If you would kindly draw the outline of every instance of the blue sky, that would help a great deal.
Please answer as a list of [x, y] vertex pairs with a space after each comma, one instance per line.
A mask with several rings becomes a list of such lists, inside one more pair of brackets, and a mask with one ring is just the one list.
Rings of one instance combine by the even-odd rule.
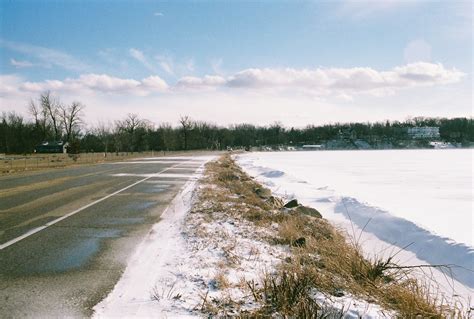
[[87, 120], [92, 121], [110, 118], [111, 111], [117, 118], [131, 111], [156, 121], [175, 121], [183, 112], [203, 121], [211, 115], [220, 123], [244, 122], [267, 123], [280, 121], [288, 125], [300, 125], [335, 121], [401, 119], [415, 115], [472, 116], [472, 5], [466, 1], [408, 1], [392, 0], [370, 1], [219, 1], [12, 1], [0, 0], [1, 15], [0, 44], [0, 72], [4, 89], [0, 91], [0, 111], [13, 109], [21, 113], [30, 98], [35, 98], [43, 90], [50, 90], [66, 102], [75, 99], [86, 104]]

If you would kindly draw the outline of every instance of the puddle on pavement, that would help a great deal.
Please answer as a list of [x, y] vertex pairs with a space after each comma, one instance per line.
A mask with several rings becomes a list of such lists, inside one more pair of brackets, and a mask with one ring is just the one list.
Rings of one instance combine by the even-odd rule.
[[99, 237], [93, 237], [89, 238], [85, 238], [75, 244], [74, 247], [68, 249], [66, 253], [59, 258], [55, 258], [52, 262], [45, 265], [43, 271], [52, 272], [63, 272], [84, 266], [89, 260], [93, 255], [97, 253], [99, 249], [100, 239]]
[[101, 229], [91, 228], [87, 228], [82, 231], [80, 237], [86, 237], [107, 238], [115, 238], [119, 237], [122, 232], [121, 230], [117, 229]]
[[147, 187], [144, 191], [144, 193], [160, 193], [165, 191], [172, 185], [160, 184], [156, 184], [150, 187]]
[[84, 266], [99, 252], [100, 244], [105, 238], [115, 238], [120, 236], [121, 231], [117, 229], [104, 229], [84, 228], [73, 242], [67, 243], [59, 249], [51, 250], [55, 253], [50, 255], [47, 254], [41, 257], [42, 260], [33, 264], [34, 272], [43, 273], [56, 272], [54, 273], [70, 271]]
[[137, 202], [126, 205], [125, 210], [134, 210], [132, 211], [140, 210], [144, 210], [150, 208], [155, 205], [157, 204], [157, 202], [151, 201], [143, 201], [141, 202]]

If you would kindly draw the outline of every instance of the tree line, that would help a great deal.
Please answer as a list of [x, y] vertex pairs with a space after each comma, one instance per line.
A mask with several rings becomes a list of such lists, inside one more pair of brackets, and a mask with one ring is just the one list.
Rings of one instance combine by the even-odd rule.
[[417, 117], [402, 121], [390, 121], [370, 123], [337, 123], [318, 126], [310, 125], [303, 128], [286, 127], [277, 122], [268, 126], [259, 126], [251, 124], [238, 124], [225, 127], [208, 122], [194, 120], [187, 116], [181, 116], [177, 125], [166, 123], [157, 125], [137, 114], [130, 113], [121, 120], [110, 123], [100, 123], [92, 127], [84, 125], [85, 106], [79, 102], [64, 104], [49, 92], [45, 92], [36, 100], [29, 101], [28, 110], [30, 117], [26, 118], [14, 111], [4, 112], [0, 115], [0, 153], [15, 154], [25, 154], [34, 152], [36, 146], [46, 141], [60, 141], [69, 143], [69, 152], [129, 152], [206, 149], [219, 150], [229, 148], [288, 145], [319, 144], [332, 140], [342, 138], [361, 139], [371, 143], [388, 141], [397, 146], [396, 142], [408, 139], [406, 127], [439, 126], [441, 141], [467, 144], [474, 142], [474, 123], [472, 118], [435, 118]]

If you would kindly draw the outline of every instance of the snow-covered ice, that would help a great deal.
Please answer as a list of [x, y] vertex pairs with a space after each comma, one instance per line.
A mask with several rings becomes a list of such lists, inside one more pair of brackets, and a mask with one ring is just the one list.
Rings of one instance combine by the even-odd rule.
[[288, 198], [297, 198], [303, 204], [317, 208], [325, 217], [347, 230], [348, 235], [361, 243], [368, 254], [391, 254], [405, 248], [397, 254], [398, 262], [405, 265], [426, 264], [454, 264], [460, 266], [452, 268], [457, 281], [447, 281], [444, 275], [434, 269], [433, 273], [446, 295], [452, 295], [453, 289], [467, 299], [473, 297], [474, 278], [473, 273], [474, 263], [472, 203], [472, 160], [473, 150], [391, 150], [387, 151], [349, 151], [248, 153], [238, 157], [239, 164], [251, 175], [270, 188], [278, 195]]

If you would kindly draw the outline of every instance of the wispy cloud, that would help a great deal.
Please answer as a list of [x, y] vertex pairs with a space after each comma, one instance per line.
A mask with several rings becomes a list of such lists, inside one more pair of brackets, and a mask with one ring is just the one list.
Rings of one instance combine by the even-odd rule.
[[429, 43], [422, 39], [418, 39], [409, 42], [404, 49], [404, 58], [405, 62], [410, 63], [422, 61], [431, 61], [431, 47]]
[[112, 67], [117, 70], [117, 66], [120, 70], [128, 70], [129, 68], [129, 59], [127, 58], [122, 57], [124, 56], [118, 54], [116, 49], [108, 48], [100, 50], [97, 53], [98, 56], [111, 67]]
[[26, 68], [34, 66], [34, 64], [29, 61], [23, 60], [24, 61], [13, 59], [15, 58], [11, 58], [10, 60], [10, 64], [15, 67], [18, 68]]
[[161, 12], [154, 12], [153, 15], [157, 17], [161, 17], [165, 15]]
[[129, 51], [129, 54], [136, 60], [141, 63], [144, 67], [153, 72], [156, 72], [156, 68], [150, 63], [148, 59], [144, 54], [143, 52], [137, 49], [133, 48], [132, 47]]
[[222, 66], [223, 64], [223, 59], [221, 58], [217, 59], [215, 59], [211, 60], [210, 65], [211, 63], [211, 68], [214, 73], [219, 75], [223, 74]]
[[69, 54], [58, 50], [34, 45], [23, 43], [13, 42], [0, 39], [0, 46], [33, 58], [38, 61], [38, 65], [45, 67], [51, 67], [56, 66], [67, 70], [87, 72], [90, 68], [90, 66]]
[[174, 76], [175, 75], [174, 66], [174, 62], [172, 58], [168, 56], [162, 55], [156, 55], [155, 58], [159, 64], [160, 68], [165, 72], [170, 75]]
[[176, 62], [172, 56], [166, 55], [158, 55], [154, 57], [158, 63], [161, 69], [168, 74], [172, 76], [180, 76], [192, 74], [195, 70], [195, 63], [193, 58], [189, 58], [183, 61]]
[[424, 1], [408, 0], [345, 0], [339, 2], [339, 6], [337, 8], [337, 15], [344, 17], [348, 17], [356, 19], [361, 19], [373, 16], [396, 11], [404, 7], [414, 6]]

